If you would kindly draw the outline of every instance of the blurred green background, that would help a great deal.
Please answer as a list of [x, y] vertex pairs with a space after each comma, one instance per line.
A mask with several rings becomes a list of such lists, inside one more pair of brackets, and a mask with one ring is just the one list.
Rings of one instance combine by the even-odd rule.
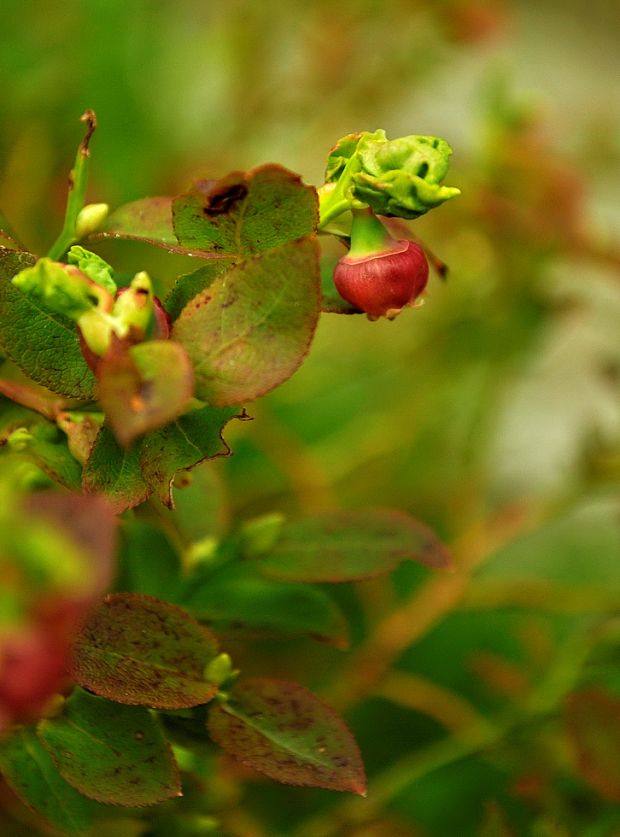
[[[24, 1], [3, 7], [0, 37], [0, 206], [28, 248], [43, 253], [61, 226], [68, 172], [81, 131], [78, 118], [87, 106], [96, 110], [100, 126], [92, 144], [91, 199], [115, 205], [146, 195], [179, 193], [197, 176], [217, 176], [270, 161], [282, 163], [319, 185], [328, 148], [345, 132], [385, 128], [390, 138], [410, 133], [443, 135], [455, 149], [448, 184], [460, 187], [463, 195], [410, 227], [451, 269], [446, 282], [433, 275], [424, 307], [390, 322], [368, 323], [364, 318], [324, 315], [307, 362], [289, 382], [248, 409], [256, 421], [233, 426], [227, 435], [236, 455], [210, 467], [205, 507], [215, 527], [275, 509], [292, 515], [339, 507], [389, 506], [405, 509], [434, 527], [453, 547], [462, 568], [462, 588], [429, 594], [426, 575], [404, 566], [391, 581], [368, 583], [342, 602], [357, 617], [351, 661], [328, 649], [270, 649], [274, 665], [327, 694], [348, 713], [370, 770], [370, 807], [341, 802], [328, 794], [251, 787], [240, 806], [255, 812], [232, 832], [245, 837], [275, 834], [342, 835], [620, 835], [618, 770], [608, 784], [580, 758], [578, 724], [567, 719], [562, 690], [534, 723], [507, 727], [502, 747], [433, 762], [433, 749], [446, 731], [436, 695], [424, 699], [423, 685], [433, 683], [489, 718], [518, 706], [549, 670], [575, 689], [593, 688], [620, 701], [617, 607], [620, 599], [620, 240], [620, 5], [606, 0], [405, 0], [150, 2], [146, 0]], [[177, 259], [120, 242], [98, 248], [123, 271], [149, 267], [162, 293], [180, 267]], [[327, 681], [344, 665], [344, 679], [373, 654], [387, 653], [390, 672], [355, 699]], [[385, 647], [372, 642], [396, 611], [405, 621]], [[588, 646], [583, 669], [578, 652], [561, 656], [571, 642]], [[417, 615], [429, 598], [434, 602], [428, 622]], [[328, 819], [311, 820], [314, 808]]]

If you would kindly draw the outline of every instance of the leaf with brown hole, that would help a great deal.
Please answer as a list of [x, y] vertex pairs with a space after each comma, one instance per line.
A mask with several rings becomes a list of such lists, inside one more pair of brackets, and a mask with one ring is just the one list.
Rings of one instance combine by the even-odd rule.
[[174, 230], [180, 245], [190, 249], [240, 257], [252, 255], [277, 247], [283, 243], [310, 235], [315, 231], [318, 223], [318, 203], [315, 188], [303, 184], [299, 176], [278, 165], [269, 164], [248, 172], [234, 172], [218, 181], [208, 181], [195, 187], [193, 191], [174, 200], [172, 209]]
[[183, 610], [160, 600], [140, 594], [118, 593], [108, 595], [86, 621], [78, 635], [74, 647], [73, 676], [79, 684], [101, 696], [126, 704], [139, 705], [162, 709], [188, 708], [209, 702], [217, 692], [217, 686], [205, 680], [203, 674], [205, 667], [217, 654], [217, 639]]
[[234, 688], [226, 702], [213, 706], [209, 712], [208, 729], [211, 736], [225, 751], [246, 765], [278, 781], [288, 784], [318, 787], [365, 795], [366, 783], [363, 765], [357, 744], [343, 721], [334, 711], [301, 685], [284, 681], [260, 678], [246, 680]]

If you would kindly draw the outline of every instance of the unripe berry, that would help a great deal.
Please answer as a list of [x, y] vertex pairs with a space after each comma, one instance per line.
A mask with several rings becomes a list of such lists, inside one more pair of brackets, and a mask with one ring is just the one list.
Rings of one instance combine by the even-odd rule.
[[402, 308], [412, 303], [423, 292], [428, 280], [428, 263], [422, 248], [414, 242], [406, 240], [393, 240], [384, 250], [360, 257], [348, 255], [342, 257], [335, 268], [334, 281], [337, 290], [344, 299], [373, 319], [385, 316], [390, 319], [396, 316]]

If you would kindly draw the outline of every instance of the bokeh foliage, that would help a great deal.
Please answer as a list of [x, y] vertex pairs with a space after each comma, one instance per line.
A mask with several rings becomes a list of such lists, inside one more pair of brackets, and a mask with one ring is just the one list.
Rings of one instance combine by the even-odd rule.
[[[318, 185], [329, 145], [346, 132], [384, 127], [389, 135], [433, 133], [445, 136], [455, 149], [451, 179], [463, 196], [409, 227], [451, 268], [446, 282], [433, 277], [425, 306], [390, 323], [326, 314], [306, 364], [286, 384], [249, 408], [255, 420], [231, 426], [232, 458], [210, 463], [179, 502], [178, 519], [196, 542], [220, 533], [233, 522], [276, 510], [289, 515], [381, 505], [405, 509], [435, 527], [453, 548], [460, 570], [440, 579], [411, 564], [337, 596], [351, 622], [351, 651], [299, 641], [240, 643], [234, 662], [258, 677], [267, 658], [274, 674], [304, 682], [346, 712], [370, 773], [368, 801], [341, 801], [325, 792], [285, 789], [244, 777], [206, 750], [188, 793], [185, 821], [164, 804], [153, 812], [147, 834], [208, 833], [208, 817], [217, 816], [231, 835], [355, 835], [609, 835], [620, 830], [618, 778], [607, 764], [610, 730], [618, 729], [620, 549], [618, 487], [620, 480], [620, 243], [612, 235], [620, 216], [620, 97], [612, 81], [620, 69], [613, 38], [620, 24], [614, 4], [473, 0], [370, 0], [212, 3], [97, 0], [51, 4], [33, 0], [4, 10], [0, 44], [0, 203], [28, 248], [44, 251], [59, 229], [77, 118], [86, 106], [96, 109], [101, 126], [93, 145], [92, 199], [117, 204], [143, 196], [178, 193], [196, 176], [215, 176], [277, 160]], [[101, 243], [99, 252], [128, 272], [147, 267], [163, 296], [181, 261], [126, 243]], [[143, 833], [129, 816], [109, 827], [115, 835]], [[10, 831], [27, 816], [9, 803]]]

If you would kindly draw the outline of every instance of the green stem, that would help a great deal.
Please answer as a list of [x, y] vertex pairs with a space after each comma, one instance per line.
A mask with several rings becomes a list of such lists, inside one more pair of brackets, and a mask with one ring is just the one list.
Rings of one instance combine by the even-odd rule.
[[352, 208], [352, 199], [348, 193], [353, 173], [359, 172], [360, 164], [354, 154], [347, 163], [336, 184], [327, 184], [319, 189], [319, 207], [320, 217], [318, 229], [323, 230], [336, 218]]
[[64, 223], [61, 233], [50, 248], [47, 255], [51, 259], [58, 261], [72, 244], [79, 240], [76, 231], [76, 224], [79, 213], [84, 205], [88, 178], [89, 146], [90, 140], [96, 128], [96, 120], [95, 113], [89, 109], [81, 116], [81, 121], [86, 123], [87, 127], [85, 135], [78, 148], [74, 166], [69, 175], [69, 188]]
[[356, 258], [361, 258], [389, 249], [390, 244], [393, 240], [385, 227], [370, 208], [356, 209], [352, 210], [353, 218], [351, 233], [351, 245], [349, 256]]

